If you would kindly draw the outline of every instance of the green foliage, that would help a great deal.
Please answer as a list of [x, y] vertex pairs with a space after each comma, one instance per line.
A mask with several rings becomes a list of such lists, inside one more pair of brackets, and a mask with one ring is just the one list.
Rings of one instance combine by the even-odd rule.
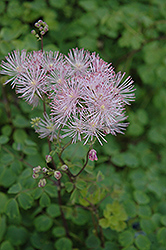
[[[90, 161], [84, 171], [72, 182], [64, 172], [62, 178], [61, 202], [58, 196], [58, 187], [51, 177], [44, 188], [38, 188], [38, 180], [32, 179], [32, 168], [38, 166], [45, 167], [45, 155], [50, 153], [46, 140], [40, 140], [30, 126], [30, 119], [43, 113], [42, 103], [36, 110], [21, 100], [16, 98], [14, 91], [7, 85], [2, 84], [7, 80], [7, 76], [0, 76], [0, 173], [0, 250], [33, 250], [38, 249], [42, 250], [85, 249], [108, 250], [112, 249], [117, 250], [165, 250], [166, 228], [166, 132], [166, 77], [165, 73], [166, 61], [165, 55], [166, 51], [165, 35], [166, 25], [166, 2], [162, 0], [122, 1], [107, 0], [103, 1], [95, 0], [47, 0], [34, 0], [30, 1], [16, 0], [7, 1], [1, 0], [0, 5], [1, 22], [0, 27], [0, 60], [4, 60], [5, 56], [12, 50], [18, 49], [35, 50], [40, 49], [40, 42], [37, 42], [30, 32], [35, 22], [42, 18], [49, 26], [50, 30], [44, 38], [44, 50], [58, 50], [63, 53], [68, 53], [69, 49], [77, 47], [96, 51], [105, 60], [109, 62], [119, 71], [124, 71], [134, 79], [136, 88], [136, 100], [132, 107], [129, 106], [127, 112], [130, 125], [124, 135], [113, 136], [107, 135], [107, 142], [102, 147], [96, 143], [94, 147], [97, 151], [99, 161], [95, 163]], [[77, 174], [81, 169], [88, 147], [78, 144], [69, 147], [63, 152], [62, 157], [72, 173]], [[70, 238], [68, 238], [63, 221], [62, 210], [66, 219]], [[59, 169], [61, 167], [55, 154], [54, 159]]]

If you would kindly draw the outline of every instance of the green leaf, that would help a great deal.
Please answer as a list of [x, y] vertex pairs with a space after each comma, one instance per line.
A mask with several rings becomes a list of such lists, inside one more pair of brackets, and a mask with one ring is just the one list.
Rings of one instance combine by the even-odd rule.
[[78, 207], [73, 210], [73, 215], [71, 219], [72, 219], [73, 223], [75, 223], [77, 225], [82, 225], [86, 224], [89, 220], [89, 213], [83, 209]]
[[42, 189], [37, 187], [37, 188], [33, 190], [32, 195], [34, 200], [39, 199], [41, 196], [43, 192], [43, 190]]
[[27, 137], [27, 136], [26, 132], [22, 129], [16, 129], [13, 134], [13, 138], [15, 142], [20, 143], [24, 143], [24, 142]]
[[36, 155], [37, 154], [37, 150], [36, 147], [27, 147], [29, 146], [23, 148], [23, 152], [27, 155]]
[[4, 212], [5, 212], [5, 210], [6, 204], [8, 200], [7, 195], [1, 192], [0, 193], [0, 214]]
[[128, 246], [130, 247], [126, 247], [121, 250], [138, 250], [133, 246]]
[[37, 231], [41, 232], [45, 232], [48, 231], [51, 227], [53, 223], [52, 219], [45, 215], [39, 215], [36, 219], [35, 217], [34, 224], [35, 226]]
[[19, 193], [22, 189], [22, 187], [20, 183], [16, 183], [18, 184], [15, 184], [9, 188], [8, 193], [11, 194], [15, 194]]
[[119, 235], [119, 241], [121, 245], [125, 247], [129, 246], [133, 243], [134, 239], [134, 233], [128, 230], [127, 230], [123, 232]]
[[10, 168], [16, 175], [19, 175], [22, 169], [22, 163], [20, 161], [16, 160], [15, 160], [11, 163]]
[[65, 237], [63, 237], [59, 239], [55, 242], [55, 248], [58, 250], [67, 250], [65, 249], [69, 250], [72, 250], [72, 241], [69, 239]]
[[14, 156], [12, 154], [8, 153], [9, 154], [6, 153], [2, 155], [4, 156], [1, 157], [1, 162], [5, 164], [9, 164], [14, 160]]
[[137, 210], [135, 202], [134, 202], [131, 200], [125, 200], [124, 203], [124, 207], [126, 212], [128, 216], [133, 217], [135, 217], [137, 213]]
[[58, 197], [57, 188], [56, 187], [51, 185], [52, 184], [48, 184], [44, 187], [44, 191], [51, 197], [56, 197], [57, 198]]
[[19, 217], [20, 213], [19, 214], [19, 209], [18, 204], [16, 200], [12, 198], [12, 199], [9, 200], [6, 205], [6, 210], [5, 208], [7, 216], [11, 219], [15, 219], [15, 218]]
[[9, 137], [5, 135], [1, 135], [0, 138], [0, 144], [5, 144], [9, 141]]
[[55, 237], [60, 237], [65, 236], [66, 233], [64, 227], [57, 227], [53, 228], [52, 232]]
[[16, 246], [22, 245], [27, 241], [28, 235], [27, 230], [23, 227], [18, 227], [14, 225], [10, 225], [12, 226], [9, 226], [6, 234], [7, 238], [8, 239], [9, 239], [12, 244]]
[[132, 153], [128, 152], [124, 153], [123, 152], [123, 156], [125, 164], [127, 167], [135, 168], [139, 166], [139, 162], [137, 157]]
[[155, 227], [153, 221], [149, 219], [141, 219], [140, 223], [142, 230], [148, 234], [154, 231]]
[[70, 193], [73, 189], [73, 184], [70, 182], [66, 182], [65, 184], [65, 188], [68, 193]]
[[161, 220], [160, 220], [163, 225], [166, 226], [166, 215], [162, 215], [164, 216], [161, 216]]
[[2, 134], [8, 137], [9, 136], [11, 135], [12, 131], [12, 127], [10, 125], [6, 125], [2, 127]]
[[0, 216], [0, 242], [1, 242], [6, 231], [7, 226], [6, 223], [6, 216], [2, 215], [4, 216]]
[[164, 245], [165, 245], [166, 235], [166, 227], [163, 227], [159, 229], [157, 233], [157, 238], [159, 242], [160, 243]]
[[135, 201], [139, 203], [140, 204], [145, 205], [149, 203], [150, 201], [150, 199], [147, 194], [146, 195], [143, 191], [137, 190], [133, 192]]
[[0, 250], [14, 250], [14, 248], [11, 244], [10, 241], [6, 240], [7, 241], [3, 241], [1, 244], [1, 246]]
[[83, 180], [78, 180], [76, 183], [76, 187], [80, 190], [84, 189], [87, 185], [87, 183]]
[[55, 218], [61, 215], [60, 209], [58, 205], [56, 204], [52, 204], [48, 206], [46, 210], [49, 215], [53, 218]]
[[145, 206], [139, 206], [139, 208], [138, 212], [139, 216], [143, 218], [148, 217], [150, 217], [152, 212], [151, 213], [151, 209], [150, 206], [143, 205]]
[[24, 141], [27, 146], [29, 146], [36, 147], [37, 145], [35, 142], [29, 139], [25, 139], [25, 141]]
[[27, 193], [20, 193], [18, 197], [18, 201], [21, 207], [26, 210], [32, 207], [33, 201], [33, 199], [31, 195]]
[[150, 240], [146, 237], [148, 236], [141, 235], [137, 235], [139, 236], [135, 239], [135, 243], [138, 248], [138, 249], [143, 250], [150, 250], [151, 244]]
[[30, 126], [30, 122], [23, 116], [19, 114], [20, 115], [16, 115], [15, 119], [13, 121], [13, 125], [18, 128], [25, 128]]
[[96, 248], [100, 246], [100, 242], [99, 237], [98, 239], [95, 235], [92, 235], [88, 236], [88, 237], [85, 241], [87, 247], [90, 248]]
[[101, 218], [99, 221], [99, 225], [103, 228], [105, 229], [109, 227], [109, 220], [105, 219], [106, 218]]
[[50, 205], [51, 201], [49, 196], [48, 195], [48, 194], [44, 193], [46, 192], [43, 192], [40, 198], [39, 203], [41, 207], [48, 207]]
[[119, 153], [119, 154], [114, 155], [111, 159], [114, 164], [119, 167], [123, 167], [125, 164], [124, 158], [122, 154]]

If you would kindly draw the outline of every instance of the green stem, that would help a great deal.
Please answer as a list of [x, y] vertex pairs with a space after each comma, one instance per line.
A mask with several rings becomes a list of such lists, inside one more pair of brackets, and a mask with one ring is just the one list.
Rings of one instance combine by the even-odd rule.
[[88, 158], [90, 150], [92, 149], [93, 145], [94, 144], [91, 144], [87, 153], [85, 162], [82, 168], [77, 174], [72, 177], [76, 178], [79, 174], [80, 175], [87, 165], [88, 161], [89, 158]]
[[58, 201], [60, 209], [62, 221], [63, 221], [63, 225], [65, 229], [66, 235], [66, 237], [70, 238], [68, 227], [67, 222], [65, 218], [64, 213], [62, 207], [61, 191], [61, 183], [59, 179], [58, 181]]

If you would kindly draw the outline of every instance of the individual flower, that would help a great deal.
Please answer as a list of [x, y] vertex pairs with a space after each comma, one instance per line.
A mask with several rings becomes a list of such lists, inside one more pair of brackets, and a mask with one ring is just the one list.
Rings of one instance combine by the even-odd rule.
[[61, 171], [54, 171], [54, 176], [58, 181], [62, 176], [60, 172]]
[[79, 108], [76, 113], [71, 117], [73, 118], [69, 118], [68, 122], [66, 124], [65, 128], [62, 129], [63, 133], [63, 134], [62, 138], [69, 137], [73, 138], [72, 143], [76, 143], [77, 141], [81, 141], [82, 139], [82, 135], [84, 130], [84, 126], [85, 120], [83, 116], [83, 113]]
[[53, 141], [53, 139], [57, 138], [57, 132], [55, 124], [54, 124], [52, 119], [50, 118], [49, 117], [47, 113], [43, 113], [44, 119], [40, 119], [40, 121], [36, 127], [35, 130], [40, 136], [38, 137], [43, 138], [48, 137], [50, 141]]
[[78, 50], [78, 48], [70, 50], [69, 51], [68, 56], [65, 56], [65, 57], [71, 68], [70, 71], [71, 72], [70, 74], [78, 73], [85, 74], [90, 65], [90, 52], [83, 49]]
[[39, 180], [41, 181], [38, 182], [38, 187], [44, 187], [46, 184], [46, 180], [47, 179], [43, 178]]
[[16, 92], [17, 94], [21, 94], [20, 97], [21, 98], [25, 99], [29, 104], [33, 104], [33, 106], [37, 106], [39, 99], [43, 99], [43, 95], [45, 94], [46, 90], [46, 71], [42, 69], [41, 69], [39, 65], [37, 67], [37, 65], [34, 67], [30, 67], [23, 73], [18, 77], [16, 88]]
[[74, 79], [69, 80], [71, 81], [67, 80], [62, 84], [64, 85], [59, 84], [59, 86], [57, 83], [55, 94], [53, 99], [50, 104], [51, 108], [51, 115], [53, 118], [53, 120], [57, 126], [58, 127], [61, 125], [65, 124], [68, 119], [71, 118], [72, 115], [76, 113], [77, 107], [78, 106], [82, 106], [80, 102], [82, 94], [82, 87], [78, 81]]
[[97, 155], [97, 154], [96, 150], [92, 149], [89, 151], [89, 152], [88, 156], [89, 160], [93, 161], [97, 161], [98, 160]]
[[11, 82], [12, 89], [14, 87], [16, 83], [18, 78], [21, 74], [21, 73], [25, 72], [26, 68], [26, 62], [27, 64], [26, 58], [27, 54], [26, 50], [22, 50], [20, 53], [19, 49], [17, 52], [16, 50], [8, 54], [8, 56], [6, 56], [6, 61], [8, 62], [2, 61], [2, 64], [0, 65], [2, 68], [2, 70], [0, 70], [1, 75], [2, 74], [11, 76], [13, 78], [11, 78], [4, 83], [6, 84], [10, 82]]
[[60, 53], [59, 55], [59, 51], [54, 52], [54, 53], [51, 51], [48, 52], [46, 51], [43, 52], [42, 67], [45, 69], [49, 72], [49, 71], [56, 70], [57, 68], [57, 66], [60, 60], [62, 60], [62, 57]]

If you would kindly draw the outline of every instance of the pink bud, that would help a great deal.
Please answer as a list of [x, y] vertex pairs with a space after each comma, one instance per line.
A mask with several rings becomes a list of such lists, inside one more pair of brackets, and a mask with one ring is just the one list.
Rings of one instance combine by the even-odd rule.
[[97, 161], [98, 160], [97, 155], [97, 154], [96, 150], [92, 149], [91, 149], [88, 156], [89, 158], [89, 160], [94, 161], [94, 160]]
[[40, 172], [41, 170], [41, 166], [36, 166], [38, 167], [33, 168], [33, 173], [36, 174]]
[[38, 184], [38, 187], [44, 187], [46, 184], [46, 179], [44, 177], [42, 180], [41, 178]]
[[60, 171], [54, 171], [54, 176], [58, 181], [60, 179], [62, 175], [61, 175]]
[[35, 35], [36, 33], [36, 31], [35, 30], [31, 30], [31, 34]]
[[35, 179], [37, 179], [39, 176], [40, 175], [35, 173], [31, 176]]
[[68, 169], [68, 166], [64, 164], [64, 165], [61, 166], [61, 168], [64, 172], [65, 171]]
[[52, 157], [50, 155], [46, 155], [46, 162], [49, 163], [52, 161]]
[[43, 167], [42, 169], [43, 173], [46, 173], [48, 171], [46, 167]]

